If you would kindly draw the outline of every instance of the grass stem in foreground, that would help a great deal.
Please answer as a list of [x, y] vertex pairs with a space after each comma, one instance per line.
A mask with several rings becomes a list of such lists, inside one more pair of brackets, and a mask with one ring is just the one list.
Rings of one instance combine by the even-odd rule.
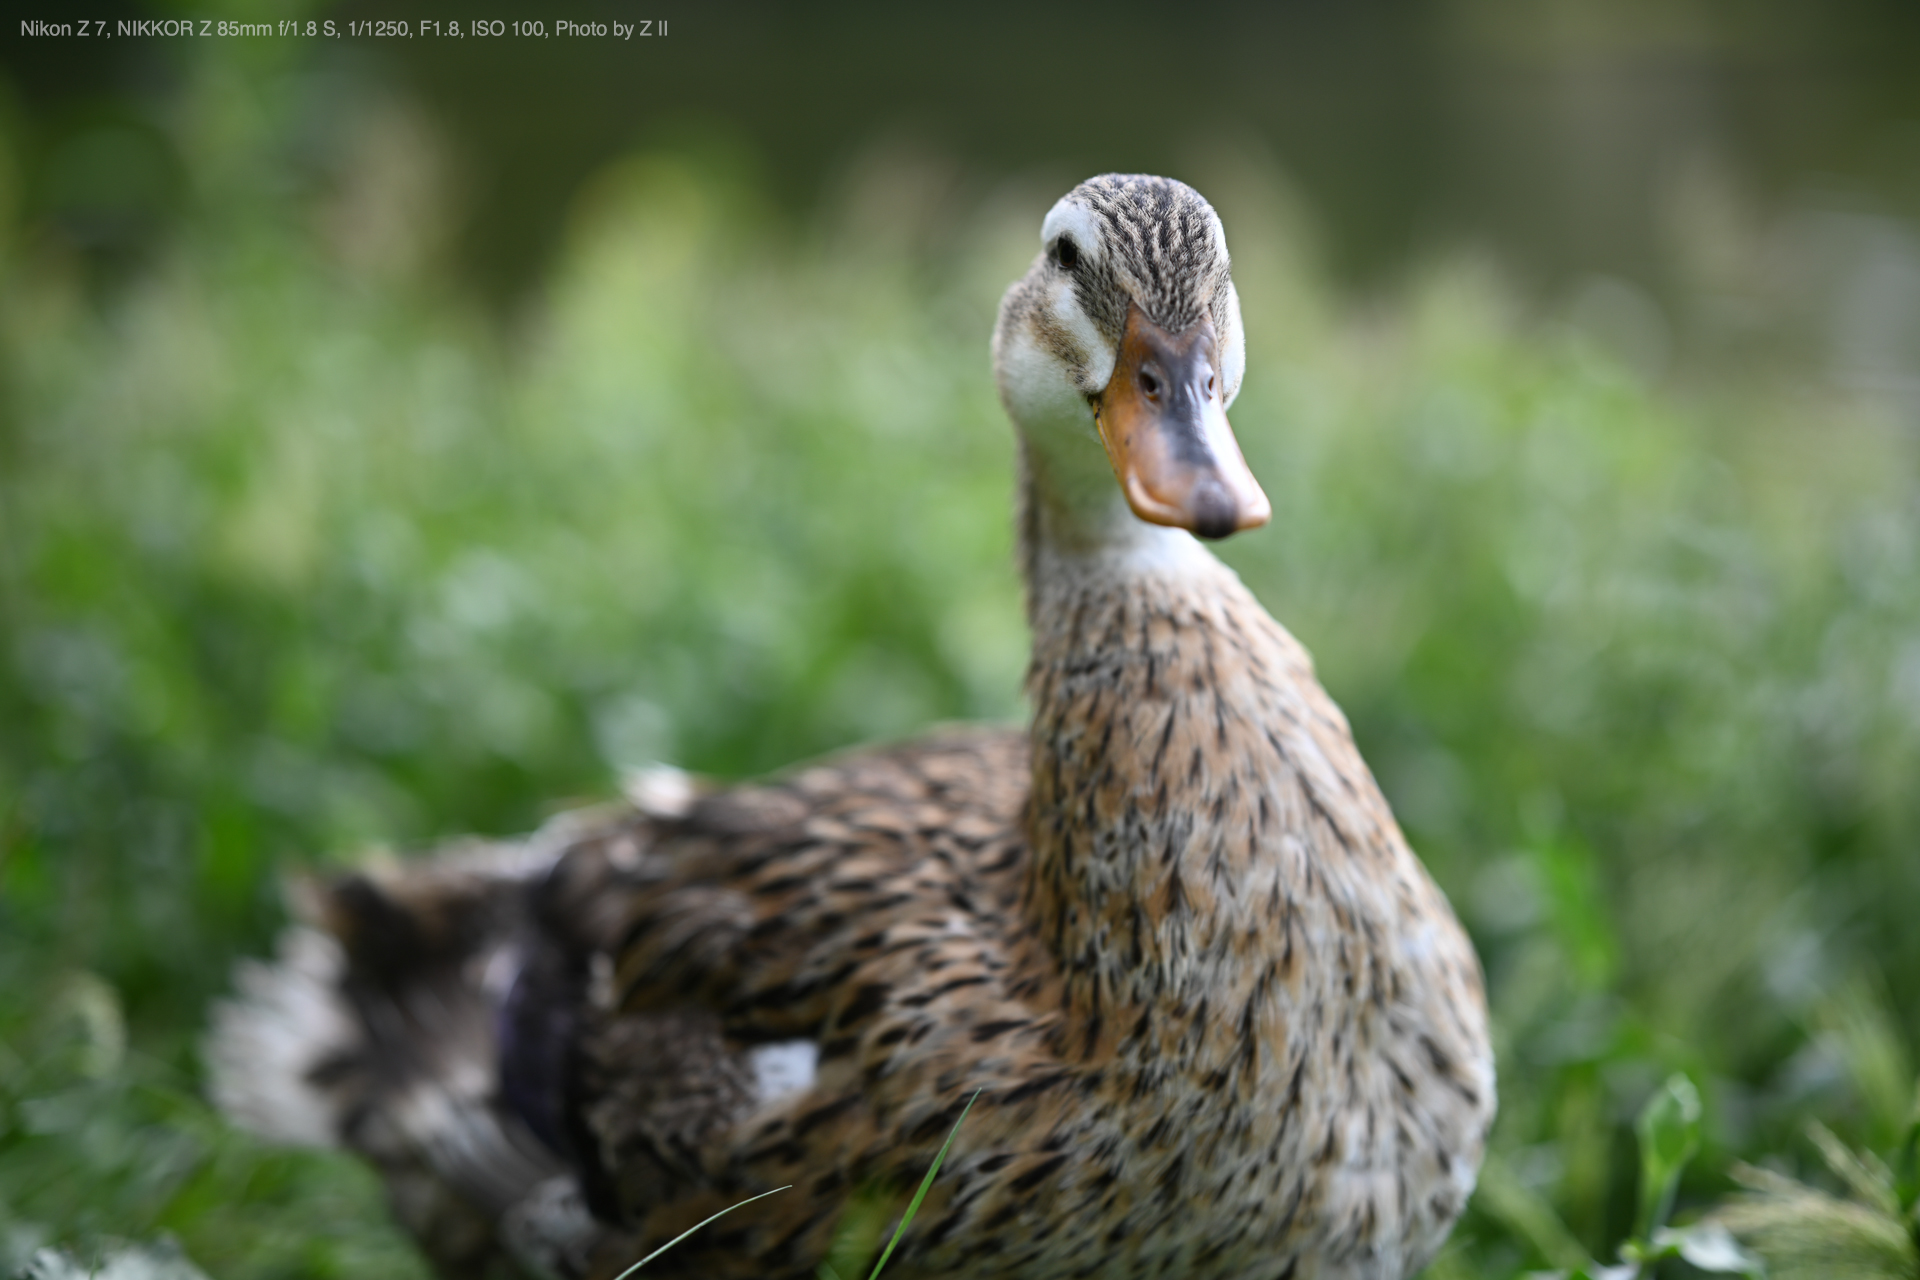
[[790, 1184], [755, 1195], [719, 1211], [678, 1235], [633, 1264], [617, 1276], [614, 1280], [625, 1280], [649, 1262], [705, 1226], [736, 1209], [754, 1201], [791, 1188]]
[[961, 1113], [907, 1208], [899, 1225], [870, 1274], [868, 1280], [875, 1280], [917, 1212], [960, 1127], [982, 1089], [976, 1089]]

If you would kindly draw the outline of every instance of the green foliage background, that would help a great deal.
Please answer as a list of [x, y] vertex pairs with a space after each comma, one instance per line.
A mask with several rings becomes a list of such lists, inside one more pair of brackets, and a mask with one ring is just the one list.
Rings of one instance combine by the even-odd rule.
[[[272, 1152], [225, 1128], [200, 1100], [195, 1038], [236, 957], [265, 953], [281, 920], [277, 874], [466, 831], [513, 833], [653, 758], [731, 778], [948, 718], [1017, 718], [1025, 635], [1010, 554], [1011, 436], [995, 401], [984, 348], [999, 290], [1025, 266], [1052, 189], [1005, 188], [936, 219], [911, 165], [873, 167], [838, 215], [801, 230], [767, 211], [749, 166], [715, 145], [636, 153], [593, 182], [539, 298], [505, 326], [484, 320], [436, 261], [430, 161], [397, 116], [339, 141], [336, 165], [314, 176], [301, 84], [274, 64], [202, 64], [172, 124], [190, 216], [154, 262], [110, 286], [14, 214], [0, 215], [0, 1264], [43, 1240], [172, 1233], [213, 1276], [421, 1275], [362, 1169], [330, 1154]], [[1920, 483], [1913, 442], [1876, 403], [1788, 373], [1653, 389], [1600, 346], [1519, 306], [1488, 267], [1457, 259], [1360, 308], [1326, 288], [1285, 188], [1247, 155], [1198, 158], [1188, 174], [1224, 212], [1252, 346], [1235, 428], [1276, 506], [1274, 525], [1222, 551], [1313, 651], [1412, 837], [1476, 934], [1499, 1023], [1502, 1116], [1483, 1192], [1435, 1274], [1505, 1276], [1583, 1248], [1604, 1257], [1634, 1216], [1633, 1112], [1675, 1068], [1702, 1082], [1709, 1145], [1680, 1193], [1693, 1205], [1719, 1195], [1728, 1158], [1786, 1152], [1814, 1113], [1857, 1142], [1891, 1142], [1913, 1097], [1905, 1026], [1920, 1006], [1916, 757], [1920, 744]]]

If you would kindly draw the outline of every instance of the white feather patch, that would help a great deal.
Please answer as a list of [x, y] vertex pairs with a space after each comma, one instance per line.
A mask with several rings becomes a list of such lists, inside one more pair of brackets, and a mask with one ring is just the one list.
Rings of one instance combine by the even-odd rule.
[[1085, 313], [1071, 284], [1061, 279], [1048, 290], [1047, 307], [1053, 321], [1070, 335], [1082, 354], [1082, 364], [1076, 372], [1081, 384], [1074, 389], [1084, 394], [1102, 390], [1112, 378], [1118, 351], [1107, 341]]
[[692, 810], [698, 798], [697, 786], [691, 776], [679, 768], [664, 764], [656, 764], [629, 772], [622, 780], [622, 788], [627, 800], [645, 815], [659, 819], [672, 820], [685, 818]]
[[1221, 345], [1220, 357], [1221, 373], [1225, 389], [1223, 405], [1230, 408], [1241, 387], [1246, 367], [1246, 348], [1241, 311], [1236, 289], [1230, 280], [1227, 284], [1227, 331], [1220, 335]]
[[337, 989], [346, 963], [337, 941], [315, 930], [296, 927], [281, 934], [279, 963], [243, 962], [236, 969], [237, 998], [216, 1004], [204, 1053], [212, 1099], [233, 1120], [263, 1137], [291, 1144], [326, 1146], [337, 1141], [338, 1114], [335, 1102], [308, 1080], [310, 1070], [329, 1057], [358, 1044], [361, 1033], [352, 1012]]
[[749, 1061], [754, 1074], [756, 1099], [763, 1105], [811, 1088], [816, 1076], [819, 1052], [817, 1042], [802, 1039], [757, 1046], [749, 1051]]

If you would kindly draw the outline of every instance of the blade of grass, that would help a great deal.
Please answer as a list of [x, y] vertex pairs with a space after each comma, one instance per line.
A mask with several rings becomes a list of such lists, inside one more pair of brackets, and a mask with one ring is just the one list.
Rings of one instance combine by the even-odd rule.
[[868, 1280], [876, 1280], [889, 1257], [910, 1224], [929, 1189], [961, 1125], [982, 1090], [977, 1088], [975, 1093], [970, 1097], [907, 1208], [901, 1222], [869, 1275]]
[[1514, 1236], [1531, 1244], [1550, 1265], [1566, 1273], [1595, 1266], [1585, 1250], [1546, 1200], [1522, 1182], [1498, 1152], [1488, 1152], [1480, 1174], [1477, 1195], [1478, 1206], [1504, 1225]]
[[661, 1254], [720, 1217], [754, 1201], [791, 1188], [789, 1184], [759, 1194], [720, 1210], [667, 1242], [630, 1266], [618, 1275], [614, 1280], [624, 1280]]

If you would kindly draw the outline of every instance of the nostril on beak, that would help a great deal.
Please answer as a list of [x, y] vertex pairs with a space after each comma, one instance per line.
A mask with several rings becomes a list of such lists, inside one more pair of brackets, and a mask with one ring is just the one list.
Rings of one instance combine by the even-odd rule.
[[1158, 399], [1161, 385], [1159, 379], [1150, 369], [1142, 368], [1139, 374], [1139, 381], [1143, 392], [1151, 399]]

